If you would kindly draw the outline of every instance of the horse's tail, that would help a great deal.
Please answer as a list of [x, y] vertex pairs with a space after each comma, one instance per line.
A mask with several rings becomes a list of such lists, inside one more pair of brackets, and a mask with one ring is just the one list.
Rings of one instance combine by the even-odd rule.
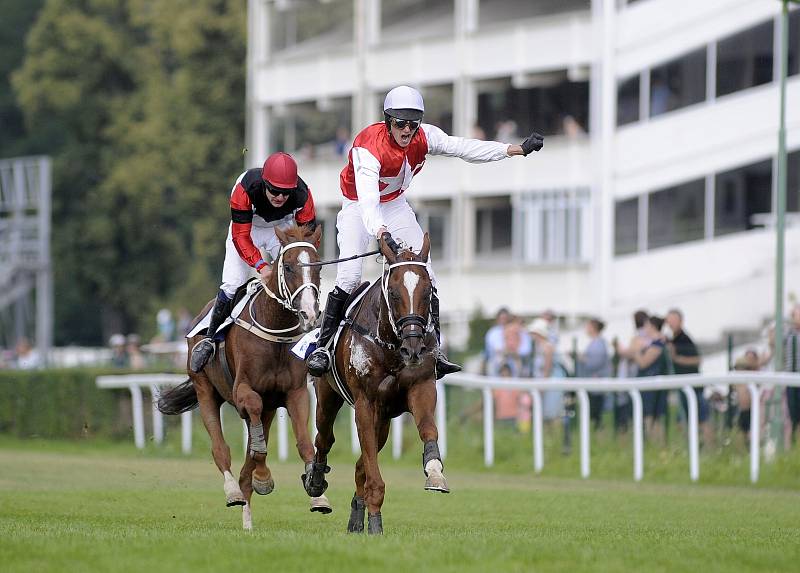
[[188, 380], [183, 383], [161, 394], [157, 404], [158, 410], [167, 415], [177, 415], [192, 410], [198, 406], [198, 398], [192, 380]]

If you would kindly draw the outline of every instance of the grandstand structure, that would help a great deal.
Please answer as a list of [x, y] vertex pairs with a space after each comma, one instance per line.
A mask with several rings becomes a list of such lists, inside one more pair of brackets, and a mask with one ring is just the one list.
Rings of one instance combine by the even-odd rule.
[[36, 156], [0, 160], [0, 347], [10, 349], [24, 336], [35, 346], [39, 363], [47, 361], [53, 341], [53, 294], [50, 252], [51, 220], [51, 162], [49, 157]]
[[[285, 150], [295, 154], [326, 226], [324, 255], [335, 256], [335, 217], [341, 201], [337, 178], [346, 161], [347, 142], [364, 126], [382, 119], [381, 102], [388, 89], [403, 82], [420, 88], [426, 100], [426, 120], [455, 135], [520, 142], [533, 128], [547, 135], [544, 150], [533, 157], [475, 166], [449, 158], [430, 157], [408, 194], [422, 225], [431, 233], [434, 261], [452, 344], [463, 342], [467, 329], [459, 328], [478, 307], [490, 314], [503, 304], [528, 316], [550, 307], [565, 316], [601, 315], [609, 321], [611, 333], [630, 333], [630, 313], [641, 307], [661, 313], [674, 306], [683, 309], [694, 337], [707, 342], [728, 330], [758, 328], [774, 308], [775, 222], [781, 3], [740, 0], [380, 0], [249, 0], [248, 91], [248, 164], [257, 166], [272, 151]], [[800, 290], [800, 237], [800, 142], [800, 84], [800, 10], [791, 11], [787, 122], [789, 169], [786, 281], [788, 292]], [[329, 290], [334, 268], [323, 273], [324, 290]], [[365, 278], [377, 274], [375, 265], [365, 267]]]

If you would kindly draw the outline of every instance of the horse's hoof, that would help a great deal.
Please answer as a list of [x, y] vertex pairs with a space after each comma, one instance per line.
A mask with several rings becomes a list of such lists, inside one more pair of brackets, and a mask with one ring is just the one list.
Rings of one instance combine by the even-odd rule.
[[363, 498], [354, 496], [351, 502], [351, 513], [347, 528], [348, 533], [364, 533], [365, 507], [365, 503]]
[[369, 514], [368, 519], [368, 533], [371, 535], [383, 535], [382, 517], [380, 511], [376, 514]]
[[301, 475], [301, 481], [305, 490], [310, 497], [314, 498], [322, 496], [327, 489], [328, 483], [324, 478], [325, 474], [330, 472], [330, 467], [323, 463], [308, 463], [306, 466], [306, 473]]
[[228, 496], [226, 500], [226, 506], [228, 507], [241, 506], [245, 506], [247, 502], [242, 494], [237, 495]]
[[323, 495], [316, 497], [312, 497], [310, 500], [310, 512], [318, 512], [324, 514], [328, 514], [333, 511], [332, 507], [327, 497], [323, 493]]
[[424, 489], [428, 491], [433, 491], [443, 493], [449, 493], [450, 491], [445, 477], [440, 474], [438, 475], [430, 474], [426, 480]]
[[275, 485], [274, 480], [270, 477], [265, 480], [260, 480], [253, 476], [252, 477], [252, 485], [255, 492], [260, 495], [266, 495], [270, 493], [274, 490]]

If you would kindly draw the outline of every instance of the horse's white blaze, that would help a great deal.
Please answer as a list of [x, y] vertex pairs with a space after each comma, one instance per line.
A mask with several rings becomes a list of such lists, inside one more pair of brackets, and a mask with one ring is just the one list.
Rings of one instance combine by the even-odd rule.
[[351, 347], [350, 364], [360, 375], [367, 375], [371, 367], [371, 363], [370, 356], [362, 345], [357, 343]]
[[403, 281], [406, 288], [409, 294], [411, 312], [413, 312], [414, 306], [414, 292], [418, 284], [419, 280], [419, 275], [411, 271], [407, 270], [404, 274]]
[[[316, 313], [315, 306], [316, 300], [313, 289], [309, 288], [305, 288], [301, 294], [301, 310], [305, 312], [309, 318], [316, 318]], [[311, 282], [311, 268], [306, 266], [301, 266], [302, 272], [303, 284], [307, 284]], [[298, 259], [300, 263], [306, 264], [310, 262], [310, 258], [308, 252], [304, 251], [299, 254]]]

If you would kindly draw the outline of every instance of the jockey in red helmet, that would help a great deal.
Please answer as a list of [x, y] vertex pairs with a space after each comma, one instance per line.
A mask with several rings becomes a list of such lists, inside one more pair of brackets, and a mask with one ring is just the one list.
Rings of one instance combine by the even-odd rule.
[[273, 267], [263, 259], [259, 249], [263, 249], [276, 258], [281, 246], [273, 228], [282, 224], [315, 225], [315, 209], [311, 190], [297, 173], [297, 164], [289, 154], [278, 152], [269, 156], [262, 167], [250, 169], [240, 175], [232, 189], [230, 199], [231, 221], [226, 242], [226, 252], [222, 275], [222, 283], [213, 308], [206, 337], [199, 341], [192, 350], [190, 365], [192, 371], [199, 372], [213, 354], [215, 347], [213, 339], [217, 329], [230, 312], [232, 299], [237, 289], [251, 277], [255, 268], [264, 283], [269, 280]]
[[[408, 86], [400, 86], [389, 91], [384, 102], [384, 121], [368, 126], [356, 136], [348, 157], [348, 164], [340, 174], [340, 187], [344, 197], [342, 208], [337, 218], [338, 243], [341, 257], [346, 258], [366, 251], [370, 240], [386, 234], [390, 246], [394, 244], [392, 234], [417, 251], [422, 247], [423, 233], [404, 194], [416, 174], [421, 170], [428, 155], [442, 155], [460, 158], [473, 163], [492, 162], [519, 155], [525, 156], [542, 148], [544, 138], [535, 132], [519, 145], [449, 136], [436, 126], [423, 123], [424, 103], [420, 92]], [[317, 348], [308, 358], [309, 373], [319, 377], [330, 368], [330, 357], [327, 345], [341, 319], [348, 293], [360, 283], [362, 262], [358, 259], [339, 263], [335, 287], [328, 297]], [[439, 300], [436, 291], [436, 280], [429, 259], [428, 270], [434, 289], [430, 309], [436, 332], [439, 339]], [[437, 377], [460, 370], [459, 366], [449, 362], [439, 349], [437, 353]]]

